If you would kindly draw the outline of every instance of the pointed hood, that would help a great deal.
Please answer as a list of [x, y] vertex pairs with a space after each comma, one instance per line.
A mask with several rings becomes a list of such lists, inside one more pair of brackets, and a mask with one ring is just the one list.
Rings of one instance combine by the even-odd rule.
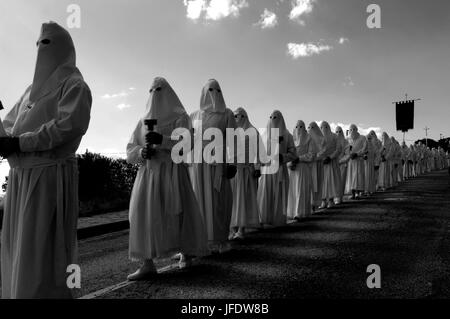
[[331, 142], [335, 135], [332, 133], [331, 128], [328, 122], [324, 121], [321, 124], [320, 128], [326, 142]]
[[[288, 132], [287, 131], [285, 121], [283, 116], [281, 112], [277, 110], [275, 110], [271, 115], [266, 128], [267, 144], [267, 149], [268, 153], [271, 153], [271, 141], [273, 137], [272, 138], [271, 130], [274, 129], [279, 129], [279, 136], [282, 137], [280, 136], [286, 137]], [[274, 141], [275, 144], [278, 144], [278, 141]]]
[[360, 133], [358, 132], [358, 128], [355, 124], [351, 124], [349, 129], [350, 133], [350, 139], [354, 141], [358, 139], [360, 137]]
[[320, 147], [322, 145], [324, 138], [323, 134], [316, 122], [311, 122], [308, 127], [308, 132], [312, 139], [315, 143], [317, 147]]
[[156, 77], [153, 82], [150, 89], [150, 96], [146, 106], [146, 111], [144, 119], [157, 119], [157, 125], [160, 127], [167, 125], [178, 119], [181, 115], [186, 114], [185, 109], [175, 92], [167, 81], [161, 77]]
[[254, 127], [251, 123], [249, 119], [248, 115], [244, 108], [240, 108], [242, 107], [235, 109], [234, 114], [235, 118], [237, 127], [242, 128], [245, 130]]
[[295, 146], [299, 146], [307, 142], [310, 137], [306, 129], [306, 127], [304, 121], [300, 120], [298, 120], [296, 126], [293, 131], [293, 137]]
[[42, 24], [40, 36], [37, 43], [38, 47], [37, 57], [34, 76], [30, 94], [30, 101], [34, 102], [48, 92], [54, 89], [69, 75], [73, 72], [76, 67], [76, 56], [74, 44], [70, 35], [66, 30], [56, 23], [51, 22]]
[[216, 80], [212, 79], [207, 82], [207, 83], [202, 90], [201, 98], [200, 103], [200, 109], [203, 111], [215, 113], [224, 113], [226, 110], [226, 106], [220, 85]]
[[383, 147], [390, 147], [392, 142], [391, 141], [391, 140], [386, 132], [383, 132], [382, 137], [382, 143]]

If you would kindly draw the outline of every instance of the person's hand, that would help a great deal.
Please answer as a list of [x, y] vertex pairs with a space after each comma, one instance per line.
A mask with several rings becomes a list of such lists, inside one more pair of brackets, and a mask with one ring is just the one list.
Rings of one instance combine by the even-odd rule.
[[234, 178], [237, 172], [237, 167], [234, 165], [227, 164], [226, 166], [226, 170], [225, 175], [227, 179], [231, 179]]
[[281, 165], [284, 161], [284, 158], [282, 154], [278, 154], [278, 160]]
[[386, 162], [386, 159], [384, 155], [383, 155], [381, 159], [382, 162]]
[[376, 172], [377, 171], [378, 171], [380, 167], [377, 165], [374, 167]]
[[395, 163], [394, 166], [396, 168], [398, 168], [399, 164], [398, 166], [398, 163]]
[[260, 169], [256, 169], [253, 173], [253, 177], [256, 179], [258, 179], [262, 176], [261, 171]]
[[330, 157], [326, 157], [323, 162], [324, 165], [327, 165], [331, 163], [331, 158]]
[[14, 153], [18, 153], [21, 151], [20, 148], [19, 138], [15, 137], [1, 137], [0, 140], [0, 156], [4, 158], [8, 157]]
[[353, 161], [354, 160], [359, 156], [355, 153], [352, 153], [350, 157]]
[[150, 159], [156, 155], [156, 150], [147, 146], [146, 146], [142, 149], [141, 154], [143, 159], [148, 160], [152, 160]]
[[363, 159], [364, 157], [364, 161], [365, 159], [367, 162], [368, 158], [368, 155], [364, 155]]
[[296, 169], [296, 165], [292, 164], [289, 166], [289, 168], [291, 171], [295, 171]]
[[408, 160], [408, 163], [411, 165], [415, 163], [411, 160]]
[[279, 137], [279, 141], [280, 145], [284, 140], [284, 137], [282, 136]]
[[146, 142], [147, 144], [154, 145], [161, 145], [163, 140], [163, 136], [161, 134], [154, 132], [150, 132], [145, 136]]

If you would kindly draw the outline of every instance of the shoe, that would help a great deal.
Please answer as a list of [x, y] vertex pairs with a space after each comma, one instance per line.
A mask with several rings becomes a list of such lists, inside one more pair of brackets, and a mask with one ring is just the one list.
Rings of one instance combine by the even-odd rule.
[[320, 205], [318, 209], [321, 210], [326, 208], [327, 206], [325, 201], [323, 201], [321, 205]]
[[231, 241], [235, 239], [235, 237], [236, 233], [232, 232], [231, 231], [228, 237], [228, 240]]
[[192, 259], [190, 258], [186, 258], [186, 257], [181, 260], [180, 260], [178, 264], [179, 268], [179, 269], [183, 269], [190, 268], [192, 265]]
[[240, 232], [238, 232], [234, 234], [233, 240], [242, 240], [244, 239], [244, 235]]
[[143, 266], [142, 267], [138, 269], [135, 273], [128, 275], [127, 280], [130, 281], [143, 281], [148, 280], [156, 276], [157, 272], [155, 267], [151, 267]]
[[330, 201], [327, 206], [328, 210], [329, 209], [333, 207], [333, 203], [334, 202]]
[[174, 254], [171, 258], [171, 260], [180, 260], [182, 258], [182, 254], [180, 253], [176, 253], [178, 254]]

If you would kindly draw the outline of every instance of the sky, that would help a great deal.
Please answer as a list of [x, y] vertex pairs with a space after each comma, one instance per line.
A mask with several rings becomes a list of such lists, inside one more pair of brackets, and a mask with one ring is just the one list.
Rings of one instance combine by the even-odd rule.
[[[164, 76], [177, 93], [189, 113], [198, 110], [202, 86], [212, 77], [221, 84], [227, 106], [231, 109], [245, 107], [255, 127], [264, 128], [272, 110], [282, 110], [288, 128], [292, 130], [299, 119], [308, 122], [325, 120], [331, 123], [358, 124], [364, 132], [375, 127], [378, 133], [385, 131], [402, 141], [402, 132], [395, 132], [395, 101], [404, 99], [406, 93], [411, 98], [423, 98], [416, 106], [415, 129], [406, 134], [407, 143], [425, 136], [425, 126], [430, 127], [429, 138], [438, 139], [440, 135], [450, 136], [449, 82], [450, 76], [450, 1], [446, 0], [283, 0], [43, 0], [0, 0], [0, 98], [7, 109], [0, 113], [2, 118], [19, 98], [32, 80], [36, 56], [36, 43], [42, 23], [51, 20], [67, 27], [68, 4], [77, 4], [81, 10], [81, 28], [69, 28], [76, 47], [78, 66], [92, 91], [93, 101], [90, 127], [78, 151], [90, 150], [113, 156], [122, 156], [135, 125], [144, 112], [153, 77]], [[367, 8], [373, 2], [381, 7], [381, 29], [368, 29], [366, 22], [368, 17]]]

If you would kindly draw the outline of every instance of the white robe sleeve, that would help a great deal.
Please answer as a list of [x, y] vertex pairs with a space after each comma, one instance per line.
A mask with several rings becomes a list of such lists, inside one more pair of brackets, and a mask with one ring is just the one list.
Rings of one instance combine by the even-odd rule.
[[27, 89], [20, 99], [8, 113], [2, 122], [4, 130], [7, 136], [11, 136], [12, 134], [12, 130], [17, 118], [19, 111], [20, 107], [22, 104], [24, 99], [27, 94], [31, 89], [31, 86], [27, 88]]
[[[172, 135], [164, 135], [163, 133], [162, 137], [163, 136], [162, 144], [158, 146], [158, 149], [168, 150], [171, 151], [174, 146], [180, 142], [180, 138], [183, 136], [179, 134], [174, 136], [174, 137], [179, 139], [172, 140]], [[174, 128], [183, 128], [189, 131], [191, 131], [192, 127], [191, 122], [189, 116], [186, 114], [182, 116], [176, 121]], [[192, 141], [191, 144], [192, 146]]]
[[141, 153], [143, 148], [144, 148], [139, 141], [140, 136], [142, 133], [142, 121], [139, 121], [131, 137], [130, 141], [127, 145], [126, 154], [127, 152], [127, 163], [132, 164], [137, 164], [142, 165], [146, 162], [145, 161], [142, 157]]
[[36, 131], [24, 133], [19, 136], [20, 146], [22, 152], [29, 152], [48, 151], [82, 136], [87, 132], [90, 120], [90, 112], [92, 101], [91, 92], [85, 83], [81, 81], [77, 81], [72, 84], [64, 91], [62, 96], [58, 103], [58, 114], [57, 118], [50, 121], [39, 127]]

